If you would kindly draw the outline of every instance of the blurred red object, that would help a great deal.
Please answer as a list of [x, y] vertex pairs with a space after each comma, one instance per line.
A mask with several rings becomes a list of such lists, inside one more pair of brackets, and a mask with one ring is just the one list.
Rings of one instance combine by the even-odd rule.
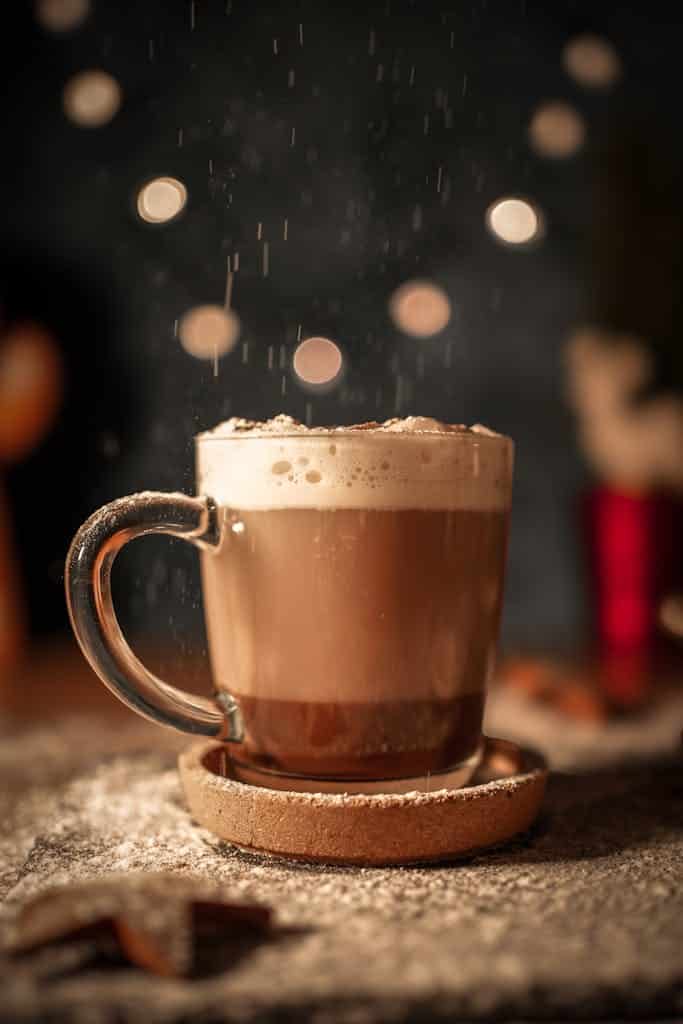
[[629, 493], [601, 486], [589, 493], [584, 499], [584, 531], [588, 557], [600, 683], [611, 699], [625, 706], [643, 702], [651, 685], [652, 660], [665, 643], [658, 625], [658, 615], [663, 597], [680, 587], [683, 549], [681, 530], [682, 510], [679, 500], [664, 494]]

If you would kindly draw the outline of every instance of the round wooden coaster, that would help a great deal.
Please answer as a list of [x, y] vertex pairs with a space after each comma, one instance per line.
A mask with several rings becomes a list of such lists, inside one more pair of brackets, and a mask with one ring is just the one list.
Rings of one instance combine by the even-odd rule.
[[340, 794], [281, 791], [245, 784], [230, 777], [230, 762], [222, 745], [214, 741], [197, 743], [179, 755], [179, 770], [189, 809], [197, 822], [221, 838], [247, 850], [301, 860], [340, 864], [375, 866], [449, 860], [504, 842], [530, 827], [540, 808], [548, 772], [542, 757], [502, 740], [487, 738], [480, 768], [471, 785], [458, 789], [396, 794]]

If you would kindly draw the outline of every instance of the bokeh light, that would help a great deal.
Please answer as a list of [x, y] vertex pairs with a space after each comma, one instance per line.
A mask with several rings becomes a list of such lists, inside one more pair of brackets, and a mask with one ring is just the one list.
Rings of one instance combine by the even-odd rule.
[[574, 155], [583, 145], [586, 133], [583, 118], [571, 105], [560, 101], [544, 103], [534, 114], [529, 126], [529, 134], [531, 145], [536, 152], [545, 157], [562, 159]]
[[211, 360], [224, 355], [234, 347], [240, 335], [240, 318], [231, 310], [210, 303], [192, 308], [183, 315], [178, 326], [178, 335], [182, 346], [189, 355], [199, 359]]
[[66, 116], [75, 123], [84, 127], [98, 127], [110, 122], [121, 106], [122, 94], [119, 84], [112, 76], [101, 70], [87, 70], [74, 75], [66, 84], [63, 95], [63, 105]]
[[613, 85], [621, 76], [621, 63], [617, 52], [609, 41], [597, 35], [585, 34], [574, 38], [566, 45], [563, 55], [563, 64], [568, 73], [581, 85], [588, 88], [604, 89]]
[[140, 189], [137, 199], [137, 212], [144, 221], [157, 224], [166, 222], [176, 217], [185, 207], [187, 200], [187, 190], [184, 184], [177, 179], [170, 177], [159, 177], [148, 182]]
[[542, 228], [540, 213], [532, 204], [520, 198], [508, 197], [495, 202], [490, 206], [486, 216], [488, 227], [498, 240], [510, 245], [525, 245], [535, 240], [540, 236]]
[[332, 383], [340, 374], [343, 363], [342, 352], [336, 343], [324, 337], [313, 337], [303, 340], [294, 352], [293, 361], [293, 371], [302, 383], [314, 386], [319, 386]]
[[659, 623], [666, 631], [679, 637], [683, 638], [683, 595], [679, 594], [674, 594], [665, 598], [661, 603], [658, 614]]
[[65, 32], [75, 29], [85, 19], [90, 9], [90, 0], [38, 0], [35, 7], [35, 14], [37, 22], [45, 29], [55, 32]]
[[407, 282], [396, 289], [389, 301], [389, 314], [396, 326], [406, 334], [419, 338], [429, 337], [443, 330], [451, 319], [451, 303], [445, 291], [437, 285], [429, 281], [416, 280]]

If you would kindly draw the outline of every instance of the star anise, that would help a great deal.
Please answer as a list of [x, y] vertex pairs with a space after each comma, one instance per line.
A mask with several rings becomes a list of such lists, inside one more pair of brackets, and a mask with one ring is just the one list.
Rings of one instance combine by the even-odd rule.
[[110, 953], [112, 948], [129, 963], [161, 976], [184, 976], [204, 967], [209, 959], [214, 969], [225, 969], [251, 945], [271, 930], [272, 916], [270, 909], [260, 904], [229, 902], [224, 886], [201, 879], [164, 873], [116, 874], [86, 883], [74, 884], [47, 890], [24, 905], [15, 923], [14, 936], [6, 952], [17, 957], [51, 945], [84, 940], [93, 943], [93, 953]]

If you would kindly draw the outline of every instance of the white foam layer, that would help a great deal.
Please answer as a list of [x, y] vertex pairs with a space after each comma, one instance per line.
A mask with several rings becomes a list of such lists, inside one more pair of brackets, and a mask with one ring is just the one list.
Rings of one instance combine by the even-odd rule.
[[265, 422], [232, 419], [197, 437], [198, 492], [213, 497], [219, 505], [237, 509], [330, 508], [454, 509], [503, 508], [509, 505], [512, 479], [513, 445], [510, 439], [482, 427], [445, 424], [424, 416], [331, 428], [309, 428], [284, 415]]

